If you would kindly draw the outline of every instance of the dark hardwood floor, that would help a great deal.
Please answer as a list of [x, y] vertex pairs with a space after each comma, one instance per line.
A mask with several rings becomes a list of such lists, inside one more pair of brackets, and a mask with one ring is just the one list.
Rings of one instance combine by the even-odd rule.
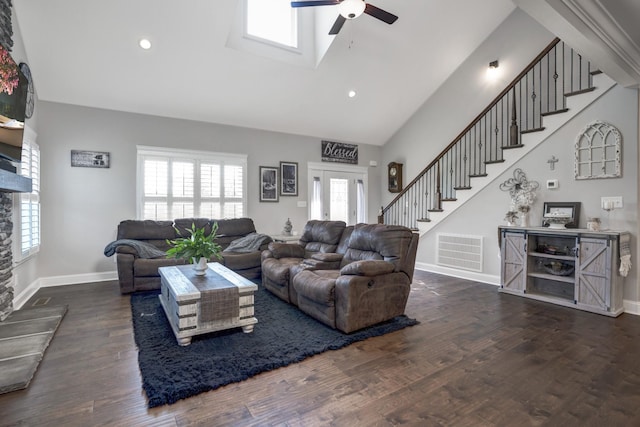
[[394, 425], [517, 426], [553, 425], [572, 426], [640, 426], [640, 317], [624, 314], [616, 319], [497, 293], [497, 287], [417, 271], [406, 314], [421, 321], [419, 325], [316, 356], [305, 361], [169, 405], [149, 410], [141, 387], [136, 348], [133, 340], [129, 296], [120, 296], [116, 282], [43, 288], [30, 301], [50, 296], [49, 305], [67, 304], [70, 308], [28, 389], [0, 396], [0, 425], [103, 426], [270, 425], [293, 426], [390, 426]]

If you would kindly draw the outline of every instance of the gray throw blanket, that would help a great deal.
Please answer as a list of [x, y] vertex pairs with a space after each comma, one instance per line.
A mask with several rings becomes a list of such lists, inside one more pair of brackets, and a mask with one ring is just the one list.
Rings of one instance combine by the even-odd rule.
[[222, 251], [224, 252], [247, 253], [251, 252], [258, 251], [262, 245], [268, 243], [272, 241], [271, 237], [267, 235], [256, 233], [250, 233], [250, 234], [232, 241], [227, 248]]
[[120, 239], [110, 243], [105, 247], [104, 252], [105, 256], [110, 257], [116, 252], [116, 248], [121, 245], [130, 247], [137, 251], [139, 257], [149, 259], [162, 257], [166, 257], [166, 253], [149, 243], [141, 241], [129, 239]]

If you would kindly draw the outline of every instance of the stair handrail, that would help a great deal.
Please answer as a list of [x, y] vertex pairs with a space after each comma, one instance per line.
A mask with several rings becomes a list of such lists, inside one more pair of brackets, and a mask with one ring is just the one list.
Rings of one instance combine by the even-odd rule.
[[549, 43], [545, 49], [532, 60], [512, 81], [504, 90], [500, 92], [488, 106], [461, 132], [454, 138], [452, 142], [445, 147], [408, 185], [404, 186], [403, 190], [397, 194], [395, 198], [382, 209], [379, 215], [379, 221], [390, 208], [397, 201], [421, 178], [446, 155], [447, 152], [468, 132], [509, 92], [533, 69], [536, 64], [540, 61], [560, 42], [560, 38], [556, 37]]

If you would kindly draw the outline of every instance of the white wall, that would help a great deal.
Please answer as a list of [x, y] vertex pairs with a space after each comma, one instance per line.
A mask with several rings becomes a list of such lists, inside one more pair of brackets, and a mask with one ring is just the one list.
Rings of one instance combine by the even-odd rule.
[[[315, 138], [198, 122], [172, 119], [45, 102], [39, 104], [39, 134], [42, 162], [42, 246], [38, 259], [41, 277], [107, 272], [115, 270], [114, 260], [103, 256], [104, 245], [115, 239], [116, 227], [121, 220], [136, 218], [136, 145], [143, 145], [248, 154], [248, 216], [253, 218], [258, 232], [280, 233], [287, 218], [291, 218], [295, 230], [301, 230], [307, 219], [307, 208], [298, 208], [296, 201], [307, 200], [307, 161], [321, 162], [321, 141]], [[258, 166], [279, 166], [279, 161], [291, 161], [299, 163], [299, 197], [281, 197], [279, 203], [260, 203], [258, 192]], [[71, 149], [106, 151], [111, 153], [111, 168], [103, 169], [70, 167], [70, 153]], [[376, 183], [380, 181], [380, 168], [369, 167], [370, 192], [369, 217], [375, 221], [380, 202]], [[381, 147], [359, 144], [359, 165], [367, 167], [372, 159], [379, 162]]]

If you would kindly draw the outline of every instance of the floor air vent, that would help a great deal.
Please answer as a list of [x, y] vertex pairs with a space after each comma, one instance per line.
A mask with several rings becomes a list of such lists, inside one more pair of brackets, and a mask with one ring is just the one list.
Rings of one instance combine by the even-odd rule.
[[483, 259], [482, 248], [483, 236], [460, 235], [439, 233], [437, 236], [437, 264], [443, 266], [474, 271], [478, 272], [482, 272]]

